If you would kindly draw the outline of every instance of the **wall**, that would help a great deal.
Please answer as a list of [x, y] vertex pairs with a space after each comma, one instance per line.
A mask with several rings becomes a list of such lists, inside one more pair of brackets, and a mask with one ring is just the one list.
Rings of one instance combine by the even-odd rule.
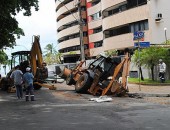
[[[150, 4], [150, 26], [152, 33], [152, 43], [154, 44], [161, 43], [165, 42], [165, 33], [164, 29], [166, 26], [167, 30], [167, 39], [170, 39], [170, 13], [169, 15], [170, 10], [169, 5], [170, 5], [170, 1], [168, 0], [151, 0], [149, 4]], [[162, 13], [162, 17], [163, 19], [159, 22], [156, 23], [155, 21], [155, 17], [156, 18], [158, 13]]]

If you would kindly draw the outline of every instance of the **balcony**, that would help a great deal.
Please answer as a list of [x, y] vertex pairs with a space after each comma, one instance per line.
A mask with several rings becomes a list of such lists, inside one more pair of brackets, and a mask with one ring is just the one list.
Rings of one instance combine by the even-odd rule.
[[[56, 16], [58, 18], [59, 16], [69, 11], [68, 10], [71, 10], [74, 9], [76, 7], [74, 6], [74, 1], [71, 2], [67, 4], [65, 6], [63, 6], [62, 7], [58, 9], [57, 13], [56, 13]], [[67, 6], [65, 7], [65, 6]], [[66, 7], [68, 7], [66, 8]]]
[[[57, 37], [58, 35], [58, 39], [59, 39], [65, 36], [66, 36], [80, 32], [79, 31], [79, 25], [75, 25], [77, 26], [73, 26], [63, 30], [59, 32], [58, 31]], [[83, 28], [83, 31], [87, 31], [87, 27], [85, 25]]]
[[96, 34], [89, 35], [89, 42], [95, 42], [103, 40], [103, 32], [98, 32], [100, 33], [94, 33]]
[[116, 5], [123, 2], [126, 2], [126, 0], [101, 0], [102, 4], [101, 2], [102, 10], [104, 10], [114, 5]]
[[135, 8], [130, 9], [126, 11], [124, 11], [120, 13], [118, 13], [109, 17], [103, 19], [103, 30], [106, 30], [110, 28], [116, 27], [122, 25], [123, 25], [134, 22], [143, 20], [148, 19], [149, 19], [149, 11], [148, 11], [149, 9], [147, 5], [145, 5]]
[[100, 47], [96, 48], [90, 49], [90, 54], [91, 58], [92, 56], [96, 56], [100, 54], [100, 53], [104, 51], [103, 48], [104, 47]]
[[[104, 50], [117, 49], [132, 48], [134, 47], [134, 42], [135, 42], [137, 41], [133, 41], [133, 33], [127, 33], [129, 34], [125, 34], [112, 37], [107, 38], [103, 40], [103, 42]], [[150, 31], [145, 31], [145, 34], [144, 41], [149, 41], [150, 37], [151, 39], [151, 35]]]
[[[70, 39], [62, 42], [58, 44], [58, 48], [60, 49], [69, 47], [73, 46], [80, 45], [80, 38], [78, 37], [79, 38]], [[84, 37], [83, 39], [84, 43], [87, 43], [88, 42], [87, 37]]]
[[57, 10], [63, 6], [63, 4], [68, 3], [74, 0], [55, 0], [56, 2], [56, 10]]
[[[57, 26], [58, 28], [57, 29], [62, 26], [76, 20], [71, 14], [69, 15], [66, 17], [65, 17], [59, 21], [57, 22]], [[79, 19], [78, 14], [78, 12], [72, 14], [75, 16], [76, 16], [77, 19]]]
[[80, 41], [79, 37], [77, 38], [72, 39], [65, 41], [64, 41], [58, 44], [58, 48], [61, 49], [66, 48], [72, 46], [80, 45]]
[[93, 6], [88, 9], [88, 16], [89, 16], [98, 12], [101, 10], [101, 4], [100, 1], [97, 5]]
[[91, 29], [99, 27], [102, 25], [102, 19], [97, 19], [99, 20], [95, 20], [88, 23], [88, 28]]
[[69, 28], [65, 29], [61, 31], [57, 34], [58, 39], [60, 39], [60, 38], [74, 33], [78, 33], [79, 31], [79, 25], [75, 25], [77, 26], [73, 26]]

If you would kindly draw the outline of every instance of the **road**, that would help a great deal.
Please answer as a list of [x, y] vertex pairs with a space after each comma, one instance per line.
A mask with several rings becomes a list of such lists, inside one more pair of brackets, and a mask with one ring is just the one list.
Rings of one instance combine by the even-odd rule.
[[147, 129], [152, 130], [170, 130], [170, 106], [153, 103], [148, 102], [140, 98], [117, 97], [113, 97], [113, 101], [109, 102], [105, 102], [99, 103], [92, 101], [87, 100], [94, 96], [83, 94], [76, 94], [73, 87], [64, 87], [54, 91], [46, 89], [42, 89], [35, 92], [35, 97], [36, 101], [31, 102], [25, 102], [24, 99], [20, 100], [16, 99], [15, 94], [13, 93], [8, 93], [0, 91], [0, 129], [3, 130], [122, 130], [126, 129], [135, 130], [143, 130]]

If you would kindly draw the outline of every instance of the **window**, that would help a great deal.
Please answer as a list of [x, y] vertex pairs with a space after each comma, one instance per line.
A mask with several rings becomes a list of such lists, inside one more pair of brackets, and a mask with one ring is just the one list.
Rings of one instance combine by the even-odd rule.
[[81, 11], [86, 11], [86, 7], [84, 6], [82, 6], [81, 9]]
[[130, 26], [131, 32], [142, 31], [150, 29], [149, 28], [148, 24], [148, 20], [142, 20], [144, 21], [135, 22], [130, 24]]
[[144, 30], [149, 30], [149, 27], [148, 20], [145, 20], [144, 23]]
[[99, 42], [94, 42], [94, 48], [101, 47], [103, 45], [103, 41], [97, 41]]
[[112, 15], [113, 13], [111, 9], [109, 12], [108, 10], [108, 16]]
[[[80, 50], [80, 45], [77, 45], [75, 46], [64, 48], [58, 51], [61, 53], [64, 53], [72, 51], [76, 51]], [[84, 44], [84, 48], [85, 50], [88, 49], [88, 45], [86, 44]]]
[[129, 8], [131, 8], [139, 6], [146, 4], [147, 4], [147, 0], [127, 0], [128, 9]]
[[101, 16], [101, 11], [97, 13], [96, 13], [92, 15], [91, 14], [92, 20], [96, 20], [100, 18]]
[[134, 32], [141, 30], [139, 28], [139, 24], [137, 23], [136, 23], [131, 26], [134, 26]]
[[119, 8], [119, 12], [122, 11], [128, 10], [127, 9], [127, 5], [125, 4], [126, 5], [121, 5]]
[[85, 50], [90, 48], [89, 47], [87, 44], [86, 44], [84, 44], [84, 48]]
[[107, 17], [120, 12], [133, 8], [139, 6], [143, 6], [141, 5], [147, 4], [147, 0], [127, 0], [127, 3], [120, 3], [121, 5], [117, 7], [114, 8], [114, 6], [110, 7], [110, 10], [104, 11], [103, 15], [104, 14], [106, 15], [103, 17]]
[[100, 28], [93, 29], [93, 32], [94, 34], [102, 31], [102, 27], [98, 27]]
[[128, 7], [128, 8], [132, 8], [137, 6], [137, 0], [127, 0], [128, 5], [127, 3]]
[[94, 6], [100, 2], [102, 0], [99, 0], [92, 2], [92, 6]]
[[121, 12], [127, 10], [127, 6], [128, 5], [124, 4], [122, 5], [121, 5], [118, 7], [108, 11], [108, 16]]
[[138, 0], [138, 6], [141, 5], [147, 4], [147, 0]]
[[119, 27], [115, 29], [111, 29], [109, 32], [109, 36], [108, 34], [107, 37], [119, 35], [131, 32], [129, 30], [129, 26], [128, 25], [124, 25], [124, 26]]
[[83, 32], [83, 36], [86, 37], [87, 37], [87, 32]]
[[64, 41], [76, 38], [80, 36], [80, 34], [78, 33], [74, 34], [67, 36], [63, 37], [57, 41], [59, 42], [57, 43], [60, 43]]
[[105, 38], [106, 38], [110, 37], [124, 34], [128, 33], [132, 33], [137, 31], [141, 31], [148, 30], [149, 28], [148, 24], [148, 20], [143, 20], [141, 21], [140, 21], [129, 24], [114, 28], [110, 29], [105, 31], [104, 34]]

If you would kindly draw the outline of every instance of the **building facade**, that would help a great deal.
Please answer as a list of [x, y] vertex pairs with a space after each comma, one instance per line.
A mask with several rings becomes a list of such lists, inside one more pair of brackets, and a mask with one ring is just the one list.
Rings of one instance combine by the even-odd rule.
[[[170, 34], [168, 30], [170, 31], [170, 9], [169, 7], [170, 1], [166, 0], [80, 0], [81, 6], [81, 15], [84, 21], [83, 28], [83, 38], [85, 49], [85, 54], [92, 57], [97, 55], [101, 52], [114, 49], [121, 50], [125, 48], [134, 48], [134, 43], [136, 42], [134, 39], [134, 32], [140, 31], [144, 32], [144, 37], [140, 42], [148, 42], [151, 44], [158, 44], [163, 43], [170, 38]], [[79, 12], [77, 6], [78, 0], [56, 0], [56, 10], [57, 32], [58, 44], [59, 52], [63, 53], [67, 53], [73, 51], [78, 54], [80, 53], [79, 22]]]

